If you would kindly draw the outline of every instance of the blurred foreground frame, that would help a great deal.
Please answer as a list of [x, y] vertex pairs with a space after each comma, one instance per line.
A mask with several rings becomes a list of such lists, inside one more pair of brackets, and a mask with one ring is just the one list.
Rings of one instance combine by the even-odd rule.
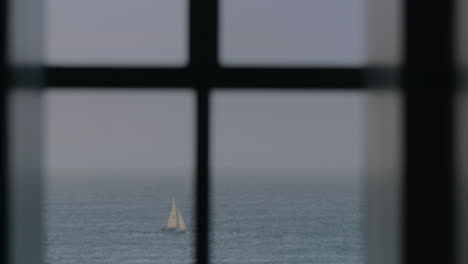
[[[455, 70], [463, 68], [457, 58], [467, 51], [454, 40], [464, 41], [466, 25], [461, 18], [468, 16], [465, 1], [456, 0], [418, 2], [414, 0], [368, 0], [368, 43], [369, 67], [366, 71], [369, 98], [368, 109], [368, 157], [366, 199], [367, 219], [365, 225], [368, 249], [367, 256], [368, 263], [390, 264], [405, 263], [464, 263], [468, 261], [460, 249], [466, 248], [466, 221], [457, 221], [457, 215], [464, 219], [466, 199], [460, 195], [466, 189], [463, 161], [466, 151], [463, 145], [467, 136], [461, 132], [465, 121], [461, 118], [466, 102], [458, 99], [455, 109], [455, 97], [463, 98], [464, 88], [456, 89]], [[43, 63], [43, 0], [3, 0], [2, 4], [1, 43], [2, 118], [1, 139], [3, 174], [2, 263], [43, 263], [41, 172], [41, 90], [48, 86], [61, 86], [65, 89], [78, 86], [131, 88], [137, 85], [156, 90], [165, 87], [190, 86], [197, 92], [197, 143], [196, 182], [197, 218], [196, 263], [209, 263], [209, 198], [210, 174], [209, 136], [210, 92], [214, 86], [228, 88], [241, 87], [244, 91], [250, 87], [285, 89], [279, 87], [292, 87], [311, 90], [364, 89], [363, 69], [303, 68], [221, 68], [218, 63], [218, 0], [190, 1], [190, 64], [184, 69], [145, 69], [118, 67], [84, 67], [80, 69], [64, 66], [46, 69]], [[454, 188], [459, 180], [461, 188]], [[455, 6], [459, 7], [455, 18]]]

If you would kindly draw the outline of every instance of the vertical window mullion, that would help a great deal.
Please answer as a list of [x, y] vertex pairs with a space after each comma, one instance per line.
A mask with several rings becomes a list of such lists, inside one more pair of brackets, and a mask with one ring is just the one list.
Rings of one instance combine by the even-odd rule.
[[[404, 221], [402, 246], [404, 255], [403, 263], [455, 263], [454, 253], [455, 243], [455, 206], [454, 191], [455, 187], [453, 126], [454, 98], [453, 15], [454, 0], [440, 1], [432, 0], [425, 2], [423, 11], [419, 1], [407, 0], [404, 7], [404, 55], [402, 84], [404, 99], [403, 109], [404, 113], [404, 166], [403, 199], [404, 203], [403, 214]], [[430, 239], [437, 237], [437, 244]], [[430, 235], [426, 232], [431, 229]]]
[[192, 75], [193, 87], [197, 93], [196, 110], [196, 189], [196, 218], [197, 222], [196, 247], [196, 263], [210, 263], [209, 255], [210, 201], [210, 137], [209, 133], [210, 129], [210, 104], [209, 100], [211, 87], [213, 83], [211, 79], [216, 75], [218, 64], [218, 0], [206, 0], [202, 1], [190, 0], [190, 16], [189, 20], [190, 24], [189, 43], [189, 63], [188, 68]]
[[210, 213], [210, 199], [209, 195], [210, 189], [210, 157], [209, 149], [210, 137], [209, 133], [210, 129], [210, 107], [209, 98], [210, 94], [209, 89], [203, 89], [199, 86], [197, 90], [196, 115], [197, 128], [196, 131], [197, 135], [196, 140], [196, 192], [196, 211], [197, 217], [196, 254], [197, 263], [209, 263], [209, 235], [210, 223], [209, 219]]

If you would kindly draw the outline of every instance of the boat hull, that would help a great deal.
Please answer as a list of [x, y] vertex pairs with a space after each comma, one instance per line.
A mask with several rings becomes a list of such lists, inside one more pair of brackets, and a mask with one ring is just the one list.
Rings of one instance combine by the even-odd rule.
[[176, 233], [184, 233], [188, 230], [181, 230], [177, 228], [170, 228], [164, 227], [166, 228], [162, 228], [161, 231], [165, 232]]

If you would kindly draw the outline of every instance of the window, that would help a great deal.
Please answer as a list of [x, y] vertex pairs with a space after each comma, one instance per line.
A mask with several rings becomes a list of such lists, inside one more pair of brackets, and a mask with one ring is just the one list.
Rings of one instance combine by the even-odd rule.
[[[462, 123], [456, 123], [455, 114], [462, 114], [464, 108], [460, 104], [457, 112], [453, 108], [456, 95], [465, 95], [455, 90], [454, 77], [459, 69], [463, 78], [464, 66], [455, 61], [454, 43], [465, 38], [463, 19], [454, 22], [453, 14], [460, 1], [446, 1], [426, 0], [423, 7], [419, 1], [378, 0], [368, 1], [370, 66], [369, 71], [373, 87], [369, 92], [371, 96], [370, 113], [374, 122], [370, 127], [370, 139], [377, 143], [370, 152], [373, 163], [369, 170], [393, 169], [394, 176], [368, 180], [370, 206], [366, 226], [369, 233], [369, 263], [464, 263], [455, 261], [456, 249], [466, 248], [466, 232], [456, 233], [466, 230], [466, 222], [455, 223], [456, 213], [463, 213], [464, 203], [459, 207], [454, 197], [464, 198], [463, 187], [457, 188], [455, 176], [466, 178], [463, 165], [465, 146], [455, 147], [455, 144], [466, 142]], [[120, 61], [116, 64], [49, 65], [47, 72], [47, 86], [68, 90], [79, 87], [89, 90], [98, 89], [111, 91], [128, 90], [134, 87], [151, 90], [166, 88], [190, 87], [195, 93], [195, 135], [196, 206], [195, 231], [196, 259], [199, 264], [210, 262], [208, 236], [212, 224], [210, 215], [212, 166], [210, 115], [210, 93], [228, 88], [238, 91], [274, 89], [279, 90], [289, 87], [311, 91], [357, 90], [362, 88], [362, 67], [343, 68], [341, 64], [330, 67], [321, 64], [311, 65], [260, 65], [258, 59], [248, 65], [218, 65], [220, 52], [218, 44], [218, 0], [197, 1], [191, 0], [189, 11], [188, 53], [187, 66], [175, 67], [132, 64]], [[2, 226], [5, 234], [2, 260], [6, 263], [28, 263], [41, 261], [40, 234], [41, 171], [40, 166], [40, 99], [41, 77], [42, 33], [40, 25], [43, 7], [40, 0], [1, 1], [3, 13], [1, 41], [2, 83], [2, 117], [5, 117], [2, 142], [4, 172], [3, 183], [4, 216]], [[464, 17], [465, 9], [457, 7], [458, 18]], [[399, 119], [385, 122], [388, 116]], [[461, 128], [454, 139], [455, 127]], [[387, 144], [392, 148], [385, 148], [380, 142]]]
[[275, 263], [363, 263], [366, 250], [362, 225], [364, 218], [363, 188], [364, 184], [364, 147], [363, 140], [365, 116], [364, 109], [365, 93], [357, 92], [296, 91], [237, 91], [215, 91], [212, 97], [212, 151], [213, 155], [212, 170], [212, 259], [213, 263]]
[[306, 67], [312, 65], [320, 67], [341, 67], [345, 66], [356, 67], [365, 65], [365, 3], [361, 0], [292, 0], [288, 1], [276, 0], [221, 0], [220, 58], [223, 65], [254, 65], [271, 66], [278, 65]]
[[47, 0], [47, 54], [46, 58], [48, 63], [52, 65], [108, 65], [149, 66], [162, 65], [174, 67], [184, 65], [187, 61], [187, 0], [135, 0], [130, 4], [124, 0], [75, 1], [71, 0]]
[[165, 227], [171, 211], [171, 198], [175, 201], [185, 225], [193, 229], [192, 213], [194, 205], [193, 200], [193, 95], [189, 90], [169, 91], [139, 91], [135, 88], [130, 91], [65, 91], [52, 89], [45, 94], [45, 151], [44, 159], [46, 196], [45, 194], [46, 263], [135, 263], [136, 259], [143, 262], [164, 263], [168, 258], [177, 263], [193, 263], [193, 233], [172, 237], [171, 243], [166, 243], [167, 236], [159, 230]]

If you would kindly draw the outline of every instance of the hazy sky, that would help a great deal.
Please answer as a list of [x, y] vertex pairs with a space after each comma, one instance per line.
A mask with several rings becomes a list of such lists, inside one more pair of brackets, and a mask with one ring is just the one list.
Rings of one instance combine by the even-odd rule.
[[[365, 62], [365, 0], [221, 0], [221, 61], [227, 63], [270, 63], [293, 64], [359, 65]], [[96, 64], [122, 63], [131, 64], [183, 64], [187, 61], [188, 0], [47, 0], [48, 61], [55, 64], [65, 63]]]
[[215, 168], [280, 169], [303, 169], [307, 170], [358, 171], [363, 166], [364, 107], [365, 99], [362, 93], [332, 92], [246, 92], [242, 93], [234, 92], [220, 92], [213, 97], [214, 150], [213, 155]]
[[[364, 97], [358, 93], [313, 93], [299, 92], [295, 93], [267, 92], [218, 92], [213, 97], [213, 160], [215, 169], [289, 169], [357, 171], [362, 167]], [[150, 171], [160, 169], [186, 169], [192, 167], [194, 146], [193, 135], [194, 115], [193, 94], [189, 92], [123, 92], [119, 91], [107, 92], [81, 92], [51, 91], [46, 94], [46, 142], [45, 147], [46, 167], [51, 170], [62, 169], [90, 169]]]
[[79, 91], [73, 92], [50, 91], [45, 95], [46, 137], [45, 147], [46, 159], [46, 167], [50, 169], [133, 169], [145, 171], [157, 169], [178, 168], [191, 168], [193, 153], [193, 98], [190, 92], [153, 93], [143, 91], [121, 92], [117, 91], [107, 92], [103, 91], [87, 92]]

